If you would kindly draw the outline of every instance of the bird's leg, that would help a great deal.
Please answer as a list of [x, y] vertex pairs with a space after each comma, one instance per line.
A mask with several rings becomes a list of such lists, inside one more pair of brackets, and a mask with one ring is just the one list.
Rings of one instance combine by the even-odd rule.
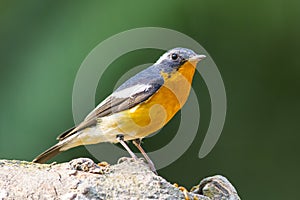
[[132, 141], [133, 143], [139, 150], [147, 161], [150, 168], [156, 175], [157, 173], [155, 167], [153, 163], [149, 157], [145, 152], [141, 146], [141, 139], [136, 139]]
[[137, 156], [132, 152], [126, 143], [125, 141], [124, 143], [124, 135], [120, 134], [116, 136], [116, 138], [120, 143], [127, 151], [131, 156], [134, 160], [138, 160]]

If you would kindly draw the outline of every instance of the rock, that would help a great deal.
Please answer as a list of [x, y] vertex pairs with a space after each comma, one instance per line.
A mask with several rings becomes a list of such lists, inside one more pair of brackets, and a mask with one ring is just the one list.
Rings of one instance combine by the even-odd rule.
[[[206, 187], [204, 182], [200, 183], [199, 187], [191, 192], [175, 186], [170, 183], [163, 178], [154, 174], [143, 160], [134, 161], [131, 159], [123, 159], [123, 162], [113, 165], [109, 165], [106, 163], [95, 164], [92, 160], [85, 158], [78, 158], [67, 163], [57, 164], [38, 164], [24, 161], [10, 160], [0, 160], [0, 199], [63, 199], [67, 200], [78, 199], [124, 199], [122, 200], [131, 199], [196, 199], [203, 200], [216, 199], [220, 197], [214, 196], [206, 192], [208, 188]], [[235, 190], [231, 184], [226, 182], [224, 186], [226, 189], [226, 184], [230, 184], [231, 191], [237, 195]]]

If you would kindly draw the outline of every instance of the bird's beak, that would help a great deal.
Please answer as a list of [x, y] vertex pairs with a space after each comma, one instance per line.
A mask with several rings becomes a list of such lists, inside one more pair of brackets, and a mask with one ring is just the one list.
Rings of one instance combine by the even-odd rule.
[[196, 55], [191, 57], [187, 60], [190, 62], [199, 62], [199, 61], [204, 59], [205, 58], [207, 57], [204, 55]]

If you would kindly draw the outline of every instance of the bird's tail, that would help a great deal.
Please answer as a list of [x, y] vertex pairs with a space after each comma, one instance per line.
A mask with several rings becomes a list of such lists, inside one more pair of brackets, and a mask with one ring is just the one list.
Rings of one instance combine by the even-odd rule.
[[[74, 131], [75, 127], [72, 128], [66, 131], [57, 138], [59, 141], [57, 144], [51, 147], [36, 157], [32, 162], [37, 163], [44, 163], [50, 159], [55, 156], [62, 151], [64, 151], [70, 148], [77, 146], [76, 143], [72, 146], [72, 140], [77, 137], [77, 134], [75, 134], [79, 132]], [[69, 147], [66, 147], [67, 146]]]
[[36, 157], [32, 162], [37, 163], [44, 163], [50, 159], [55, 156], [59, 153], [60, 153], [60, 149], [63, 147], [64, 143], [65, 142], [60, 142], [58, 143], [45, 151]]

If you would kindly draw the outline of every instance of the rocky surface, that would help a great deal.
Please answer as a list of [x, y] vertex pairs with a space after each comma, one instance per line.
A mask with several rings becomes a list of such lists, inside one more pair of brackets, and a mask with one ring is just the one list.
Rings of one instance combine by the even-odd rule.
[[0, 199], [63, 199], [67, 200], [78, 199], [168, 199], [197, 199], [201, 200], [220, 199], [239, 199], [235, 190], [231, 184], [222, 176], [211, 177], [203, 180], [199, 185], [194, 187], [192, 192], [189, 192], [182, 187], [177, 187], [167, 181], [163, 178], [154, 174], [142, 160], [138, 161], [133, 161], [130, 159], [125, 159], [121, 162], [111, 166], [106, 163], [95, 164], [92, 160], [85, 158], [78, 158], [67, 163], [57, 164], [37, 164], [24, 161], [4, 160], [0, 160]]

